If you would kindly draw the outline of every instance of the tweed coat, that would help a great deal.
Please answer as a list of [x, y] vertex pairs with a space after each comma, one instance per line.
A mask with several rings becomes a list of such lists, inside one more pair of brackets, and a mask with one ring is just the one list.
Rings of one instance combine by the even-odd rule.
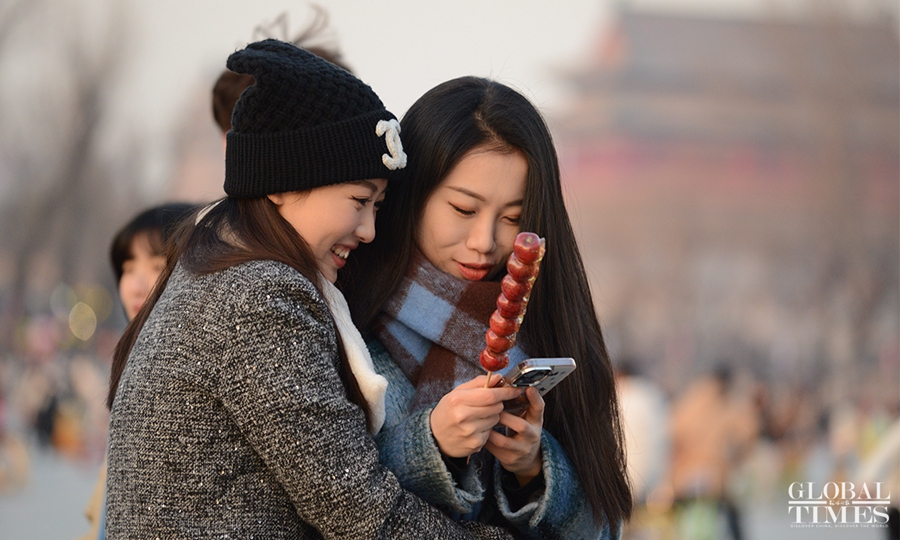
[[107, 538], [264, 538], [268, 539], [371, 538], [421, 539], [512, 538], [509, 533], [474, 523], [454, 523], [437, 510], [399, 486], [395, 476], [378, 463], [378, 451], [367, 431], [363, 412], [348, 400], [339, 376], [336, 336], [326, 304], [314, 286], [294, 269], [272, 261], [255, 261], [199, 277], [177, 266], [136, 341], [117, 389], [110, 420], [107, 513]]

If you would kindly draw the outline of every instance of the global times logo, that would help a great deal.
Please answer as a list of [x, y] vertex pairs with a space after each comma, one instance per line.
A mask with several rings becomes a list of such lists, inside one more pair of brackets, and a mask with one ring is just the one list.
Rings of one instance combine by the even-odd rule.
[[791, 517], [791, 526], [806, 528], [824, 527], [845, 528], [886, 528], [889, 519], [888, 510], [891, 492], [885, 493], [881, 482], [855, 484], [851, 482], [830, 482], [820, 485], [813, 482], [794, 482], [789, 487], [788, 511]]

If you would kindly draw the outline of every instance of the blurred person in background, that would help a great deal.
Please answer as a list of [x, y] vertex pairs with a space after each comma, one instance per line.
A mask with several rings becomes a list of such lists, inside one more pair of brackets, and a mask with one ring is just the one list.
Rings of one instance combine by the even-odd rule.
[[670, 452], [669, 417], [670, 412], [667, 397], [660, 387], [640, 372], [634, 359], [626, 358], [617, 364], [616, 375], [617, 391], [625, 441], [628, 471], [632, 484], [636, 505], [646, 504], [649, 496], [667, 478]]
[[[710, 374], [702, 377], [690, 385], [672, 406], [671, 425], [672, 448], [670, 473], [676, 507], [686, 515], [704, 515], [696, 512], [710, 503], [725, 515], [729, 533], [734, 540], [743, 540], [739, 511], [729, 492], [729, 482], [732, 472], [752, 448], [760, 429], [759, 415], [751, 399], [733, 390], [731, 369], [723, 363]], [[686, 527], [692, 531], [685, 537], [695, 540], [720, 537], [714, 529], [715, 519], [697, 519], [698, 526], [688, 519], [679, 524], [679, 528]]]
[[196, 207], [187, 203], [169, 203], [147, 209], [136, 216], [119, 231], [113, 239], [110, 250], [110, 257], [120, 299], [128, 321], [132, 320], [148, 298], [158, 278], [165, 266], [168, 243], [175, 229]]
[[[20, 437], [8, 430], [6, 422], [3, 393], [0, 391], [0, 495], [22, 488], [26, 484], [30, 471], [30, 461], [26, 445]], [[0, 388], [4, 388], [6, 372], [0, 367]]]
[[[110, 248], [110, 259], [120, 299], [128, 321], [132, 320], [149, 297], [167, 261], [166, 256], [172, 234], [179, 224], [194, 211], [195, 206], [185, 203], [168, 203], [142, 211], [119, 230], [113, 238]], [[91, 529], [79, 540], [91, 540], [104, 537], [104, 519], [103, 508], [106, 479], [106, 463], [104, 459], [96, 484], [85, 511]]]
[[65, 369], [59, 359], [61, 335], [57, 324], [52, 316], [42, 314], [32, 317], [24, 326], [22, 334], [25, 352], [25, 371], [18, 376], [17, 382], [12, 389], [11, 409], [17, 410], [28, 426], [32, 428], [37, 438], [38, 447], [42, 449], [53, 448], [55, 429], [60, 400], [66, 393], [66, 384]]
[[[401, 122], [404, 145], [408, 145], [409, 169], [378, 217], [379, 236], [347, 264], [340, 281], [359, 327], [370, 333], [368, 344], [377, 370], [389, 379], [385, 427], [378, 436], [380, 459], [397, 475], [402, 485], [461, 521], [476, 520], [512, 528], [527, 538], [616, 538], [632, 511], [632, 496], [627, 476], [613, 373], [576, 241], [563, 200], [556, 152], [552, 137], [539, 111], [520, 93], [498, 81], [463, 76], [432, 88], [413, 104]], [[515, 238], [523, 230], [546, 238], [546, 251], [507, 370], [526, 357], [574, 357], [579, 367], [543, 398], [532, 386], [526, 393], [530, 405], [522, 418], [503, 411], [503, 387], [488, 388], [479, 358]], [[513, 431], [511, 437], [493, 429], [499, 423]]]
[[862, 462], [859, 470], [854, 480], [857, 486], [866, 483], [873, 496], [876, 496], [876, 483], [881, 483], [880, 495], [889, 497], [890, 501], [887, 510], [888, 519], [884, 537], [888, 540], [900, 540], [900, 418], [897, 418], [885, 431], [880, 439], [876, 444], [874, 451]]

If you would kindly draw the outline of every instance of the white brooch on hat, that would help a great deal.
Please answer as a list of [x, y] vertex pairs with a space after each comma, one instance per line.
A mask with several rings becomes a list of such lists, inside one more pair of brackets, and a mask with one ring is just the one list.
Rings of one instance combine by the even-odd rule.
[[407, 156], [403, 150], [400, 134], [401, 128], [399, 122], [395, 119], [388, 120], [380, 120], [376, 126], [376, 135], [380, 137], [385, 134], [386, 145], [390, 154], [382, 154], [382, 160], [385, 166], [392, 170], [403, 169], [407, 163]]

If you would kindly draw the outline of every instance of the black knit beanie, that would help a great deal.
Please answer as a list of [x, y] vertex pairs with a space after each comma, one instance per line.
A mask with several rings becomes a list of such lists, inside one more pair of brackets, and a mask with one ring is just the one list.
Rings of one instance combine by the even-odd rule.
[[392, 177], [407, 164], [399, 136], [399, 124], [370, 87], [348, 72], [290, 43], [268, 39], [251, 44], [229, 56], [226, 67], [234, 72], [253, 75], [256, 82], [242, 93], [232, 113], [232, 129], [227, 133], [225, 191], [230, 197], [253, 198], [275, 193], [304, 190], [351, 181]]

